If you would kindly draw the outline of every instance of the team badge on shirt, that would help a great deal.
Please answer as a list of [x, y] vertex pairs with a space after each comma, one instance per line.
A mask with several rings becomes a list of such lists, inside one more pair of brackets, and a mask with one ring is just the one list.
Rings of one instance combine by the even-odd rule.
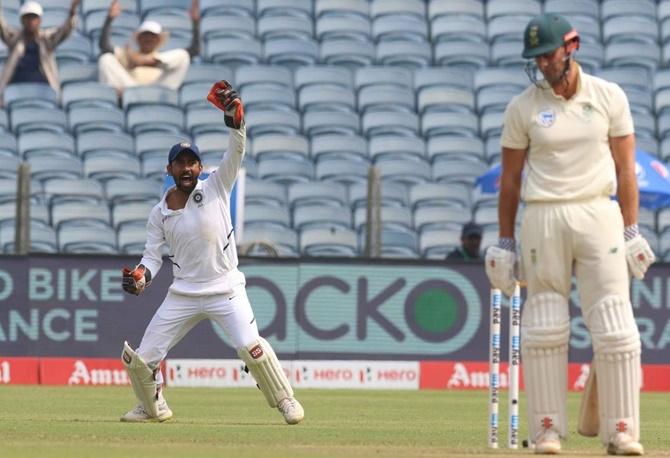
[[542, 127], [550, 127], [554, 124], [556, 117], [556, 112], [552, 109], [547, 109], [540, 111], [537, 115], [537, 123]]
[[201, 204], [201, 203], [203, 199], [203, 193], [200, 191], [195, 191], [193, 197], [194, 202], [198, 203], [196, 204]]
[[582, 105], [582, 115], [584, 119], [586, 122], [590, 122], [592, 118], [593, 114], [593, 106], [589, 103], [588, 102]]

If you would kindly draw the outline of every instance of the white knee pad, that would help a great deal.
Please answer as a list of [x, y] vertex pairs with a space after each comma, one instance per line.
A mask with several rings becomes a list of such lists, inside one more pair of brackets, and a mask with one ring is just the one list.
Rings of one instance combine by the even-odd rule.
[[631, 305], [627, 298], [616, 295], [612, 295], [604, 298], [588, 309], [584, 317], [592, 337], [594, 352], [594, 363], [597, 376], [598, 405], [600, 425], [599, 434], [603, 443], [608, 443], [612, 435], [618, 432], [627, 432], [634, 440], [639, 441], [639, 396], [641, 381], [640, 353], [641, 349], [640, 337], [634, 318]]
[[261, 336], [257, 340], [248, 345], [238, 349], [238, 354], [248, 368], [264, 395], [270, 407], [277, 407], [278, 403], [282, 400], [289, 397], [293, 397], [293, 391], [275, 354], [269, 343]]
[[567, 392], [567, 359], [569, 335], [569, 313], [567, 299], [557, 293], [547, 292], [531, 296], [526, 302], [522, 312], [521, 335], [521, 343], [529, 428], [529, 437], [533, 440], [545, 429], [553, 428], [561, 437], [567, 437], [567, 416], [566, 412]]
[[158, 410], [157, 403], [159, 392], [156, 386], [155, 371], [149, 367], [146, 363], [130, 346], [128, 342], [124, 342], [122, 357], [123, 363], [127, 369], [133, 390], [139, 402], [141, 403], [148, 414], [154, 417], [158, 417]]

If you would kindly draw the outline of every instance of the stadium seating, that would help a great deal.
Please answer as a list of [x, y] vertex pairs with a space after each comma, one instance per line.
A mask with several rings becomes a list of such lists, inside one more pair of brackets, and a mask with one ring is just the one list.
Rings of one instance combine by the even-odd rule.
[[[178, 92], [156, 86], [127, 89], [120, 102], [116, 90], [97, 82], [98, 39], [109, 5], [108, 0], [82, 0], [78, 29], [55, 52], [62, 84], [61, 95], [44, 84], [10, 84], [6, 90], [0, 118], [0, 156], [6, 165], [0, 173], [0, 246], [5, 253], [14, 241], [3, 238], [13, 228], [16, 170], [22, 160], [31, 165], [33, 224], [42, 226], [35, 232], [33, 250], [76, 252], [140, 253], [144, 242], [142, 221], [160, 197], [168, 147], [181, 140], [199, 143], [206, 164], [216, 164], [227, 146], [227, 130], [220, 115], [204, 98], [215, 79], [229, 79], [241, 93], [247, 109], [248, 134], [246, 215], [249, 228], [242, 242], [272, 242], [281, 256], [360, 255], [364, 249], [368, 166], [376, 165], [382, 180], [382, 256], [440, 258], [459, 243], [459, 224], [473, 218], [485, 225], [485, 244], [490, 242], [497, 227], [494, 196], [475, 191], [474, 180], [500, 159], [500, 137], [504, 110], [510, 99], [530, 84], [523, 71], [521, 32], [529, 18], [542, 11], [563, 13], [578, 30], [583, 41], [576, 55], [585, 70], [620, 85], [628, 95], [639, 146], [667, 161], [670, 157], [670, 2], [666, 0], [543, 0], [200, 0], [202, 55], [195, 58]], [[192, 35], [187, 0], [121, 0], [123, 12], [112, 24], [112, 43], [123, 46], [143, 19], [159, 20], [173, 37], [167, 47], [187, 46]], [[91, 221], [62, 224], [72, 219], [63, 207], [71, 199], [98, 201], [98, 212], [107, 213], [98, 238], [83, 236]], [[664, 258], [670, 259], [667, 212], [642, 211], [639, 222]], [[62, 23], [69, 7], [68, 0], [47, 0], [44, 25]], [[3, 8], [6, 20], [16, 25], [18, 2], [8, 3]], [[250, 254], [268, 255], [258, 243]], [[281, 225], [281, 234], [267, 228]], [[0, 62], [8, 56], [2, 47]]]

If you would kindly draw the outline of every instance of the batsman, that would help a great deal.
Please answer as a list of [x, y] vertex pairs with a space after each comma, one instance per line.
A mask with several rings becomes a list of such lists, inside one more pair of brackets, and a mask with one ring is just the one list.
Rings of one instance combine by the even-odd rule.
[[197, 145], [186, 142], [175, 144], [167, 154], [167, 173], [174, 178], [175, 186], [169, 189], [150, 213], [147, 225], [147, 239], [142, 259], [136, 267], [123, 269], [123, 288], [127, 293], [140, 295], [156, 276], [162, 264], [162, 246], [167, 243], [174, 279], [163, 302], [154, 314], [137, 349], [125, 342], [121, 358], [128, 371], [133, 389], [139, 404], [121, 417], [121, 421], [132, 422], [167, 421], [173, 416], [163, 394], [160, 363], [171, 349], [202, 319], [214, 320], [224, 331], [237, 350], [238, 355], [251, 373], [270, 406], [278, 409], [288, 424], [296, 424], [303, 420], [304, 413], [270, 344], [259, 335], [257, 325], [246, 291], [244, 274], [239, 271], [235, 239], [230, 211], [230, 195], [245, 153], [246, 130], [243, 105], [238, 93], [225, 80], [213, 84], [207, 99], [224, 113], [222, 121], [230, 128], [228, 147], [217, 169], [205, 180], [199, 182], [198, 177], [202, 171], [201, 156]]
[[567, 437], [566, 401], [570, 321], [568, 300], [573, 272], [576, 277], [583, 318], [593, 340], [595, 385], [589, 392], [598, 395], [590, 404], [598, 410], [595, 416], [583, 409], [579, 431], [588, 435], [597, 435], [611, 455], [641, 455], [639, 407], [641, 343], [629, 296], [630, 274], [640, 280], [655, 259], [648, 243], [639, 233], [637, 223], [639, 198], [635, 169], [635, 140], [633, 123], [626, 96], [618, 85], [585, 73], [574, 57], [581, 43], [578, 33], [563, 16], [547, 13], [533, 18], [525, 27], [523, 57], [529, 60], [526, 71], [533, 84], [511, 100], [505, 111], [502, 138], [502, 172], [499, 201], [499, 243], [487, 250], [485, 262], [487, 274], [492, 285], [511, 295], [516, 281], [515, 274], [516, 251], [515, 222], [520, 201], [525, 203], [520, 236], [520, 256], [527, 283], [527, 298], [521, 322], [521, 344], [530, 439], [539, 455], [560, 453], [562, 438]]

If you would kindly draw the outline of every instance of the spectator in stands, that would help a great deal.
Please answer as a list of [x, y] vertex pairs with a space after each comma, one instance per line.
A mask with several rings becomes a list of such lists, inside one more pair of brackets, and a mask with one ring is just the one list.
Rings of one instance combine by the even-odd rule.
[[139, 27], [133, 36], [139, 50], [135, 50], [129, 43], [124, 47], [113, 47], [110, 41], [110, 31], [113, 20], [122, 12], [119, 0], [112, 0], [100, 37], [99, 46], [102, 54], [99, 59], [99, 73], [101, 82], [105, 83], [113, 87], [121, 94], [126, 87], [139, 85], [158, 84], [175, 90], [179, 88], [189, 67], [191, 57], [199, 53], [200, 43], [199, 33], [200, 13], [198, 0], [193, 0], [190, 9], [190, 15], [192, 22], [192, 40], [189, 49], [176, 49], [162, 52], [158, 50], [167, 42], [168, 34], [159, 23], [146, 19]]
[[54, 53], [56, 47], [69, 36], [75, 25], [76, 11], [80, 0], [71, 0], [68, 18], [62, 26], [42, 30], [40, 27], [43, 10], [42, 6], [34, 1], [27, 1], [20, 6], [19, 14], [23, 29], [19, 30], [7, 24], [2, 16], [0, 7], [0, 38], [6, 45], [8, 49], [8, 56], [0, 77], [0, 94], [3, 94], [7, 84], [27, 82], [48, 84], [58, 93], [60, 89], [60, 85]]
[[461, 247], [456, 248], [447, 255], [447, 260], [457, 260], [476, 261], [481, 260], [480, 253], [480, 247], [482, 239], [482, 227], [474, 222], [468, 222], [463, 226], [461, 236]]

